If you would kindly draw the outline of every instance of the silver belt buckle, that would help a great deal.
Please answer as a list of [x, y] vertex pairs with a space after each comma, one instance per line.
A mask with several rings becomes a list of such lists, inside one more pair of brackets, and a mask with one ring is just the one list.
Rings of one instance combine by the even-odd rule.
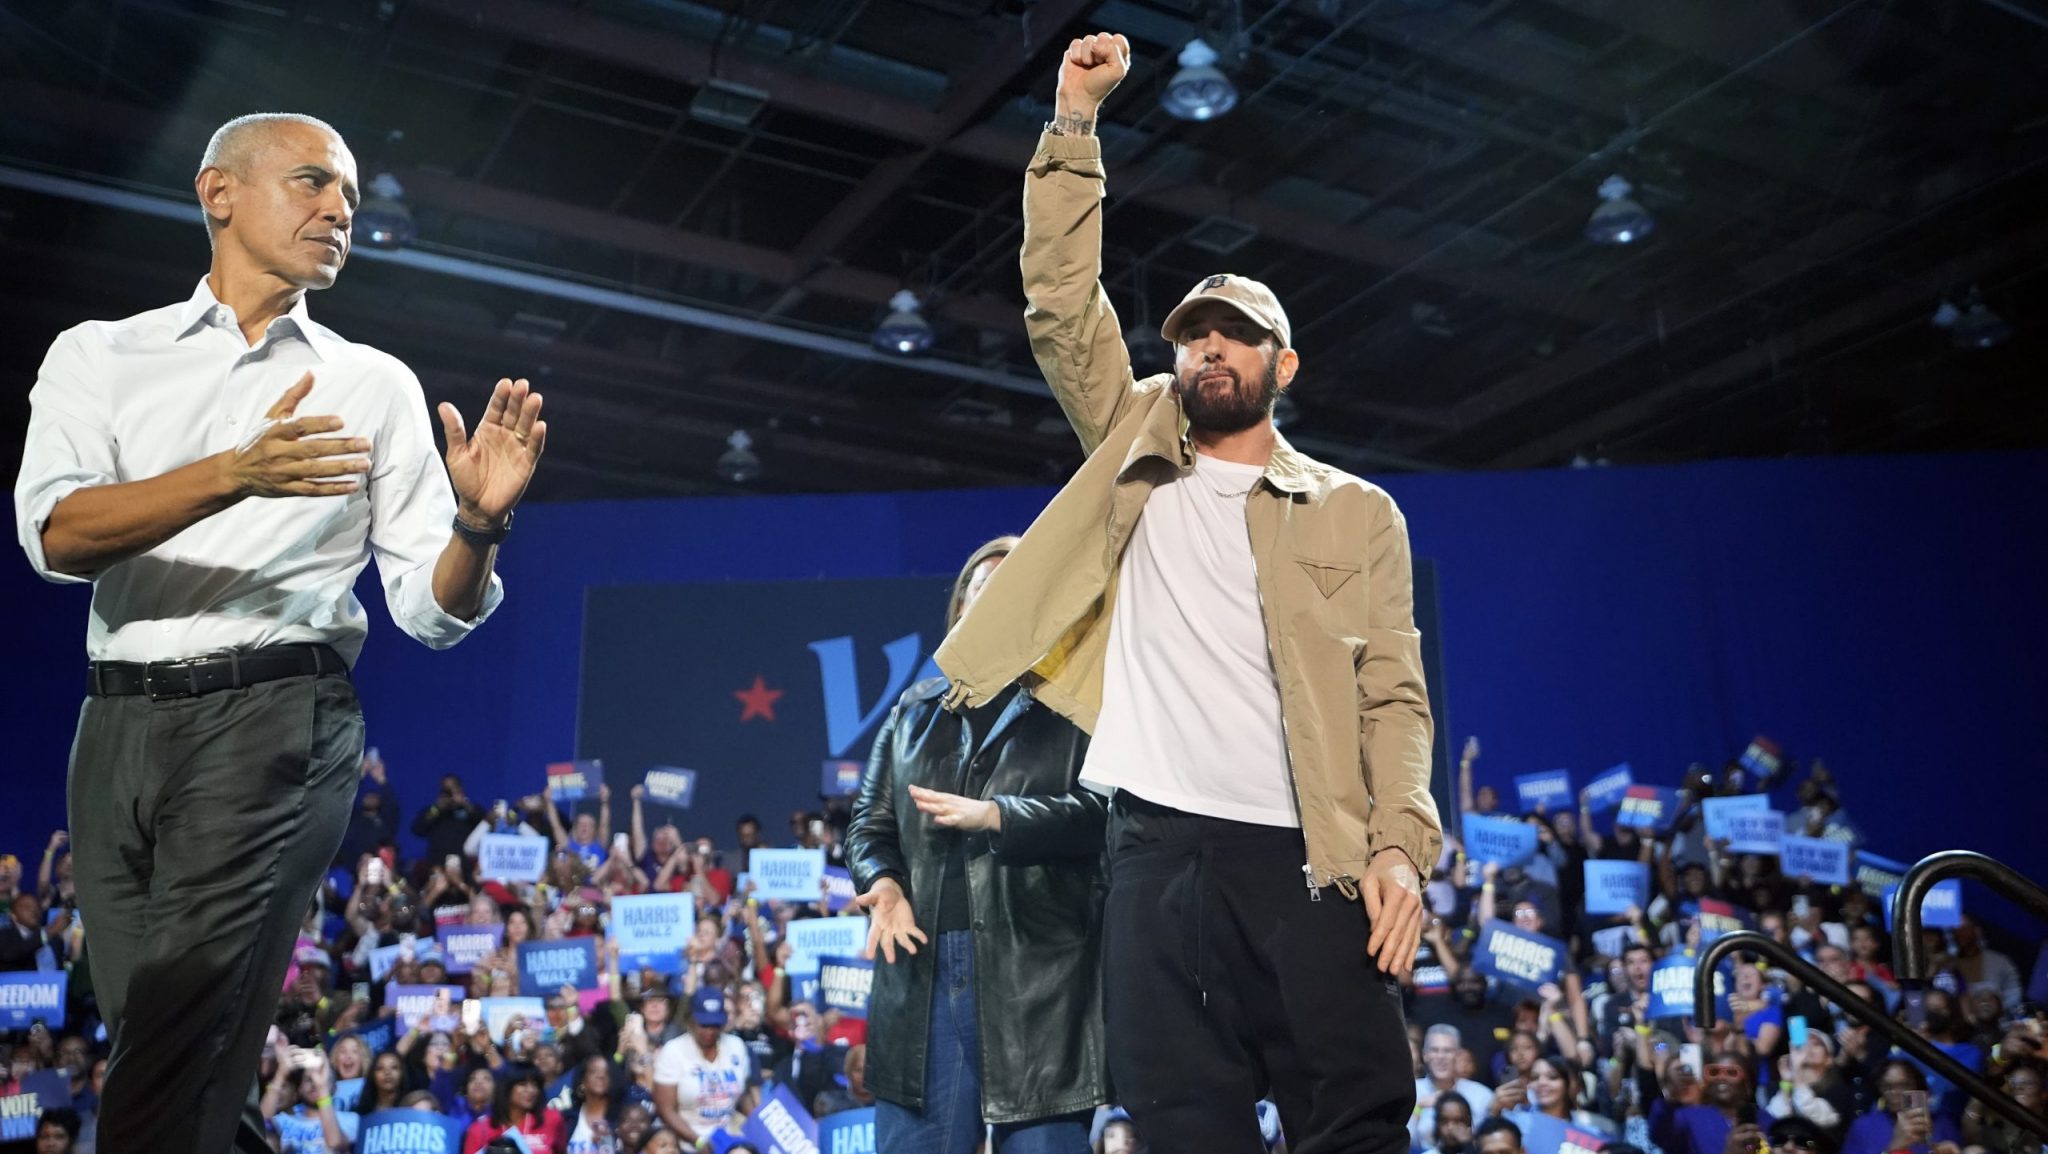
[[[194, 658], [167, 662], [146, 662], [143, 666], [143, 693], [150, 701], [173, 700], [198, 696], [190, 671], [207, 658]], [[186, 674], [181, 685], [173, 686], [158, 681], [156, 675], [159, 670], [184, 670]]]

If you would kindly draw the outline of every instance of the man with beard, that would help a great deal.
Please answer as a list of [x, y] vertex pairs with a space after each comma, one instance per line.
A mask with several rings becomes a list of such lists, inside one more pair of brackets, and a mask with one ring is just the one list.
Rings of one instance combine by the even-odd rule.
[[1429, 789], [1431, 726], [1414, 620], [1405, 520], [1384, 491], [1297, 452], [1274, 429], [1271, 406], [1301, 369], [1285, 312], [1267, 286], [1231, 273], [1207, 277], [1167, 316], [1161, 333], [1176, 348], [1173, 374], [1134, 380], [1119, 323], [1100, 286], [1103, 169], [1095, 112], [1130, 68], [1125, 38], [1102, 34], [1074, 41], [1061, 60], [1056, 114], [1027, 170], [1022, 261], [1032, 350], [1090, 456], [1016, 547], [938, 653], [952, 709], [981, 707], [1030, 669], [1038, 699], [1093, 733], [1081, 783], [1110, 796], [1110, 886], [1104, 912], [1108, 1063], [1122, 1102], [1152, 1146], [1164, 1150], [1263, 1151], [1254, 1105], [1269, 1090], [1297, 1154], [1402, 1151], [1415, 1095], [1406, 1059], [1398, 977], [1413, 964], [1422, 923], [1419, 867], [1437, 860], [1442, 831]]

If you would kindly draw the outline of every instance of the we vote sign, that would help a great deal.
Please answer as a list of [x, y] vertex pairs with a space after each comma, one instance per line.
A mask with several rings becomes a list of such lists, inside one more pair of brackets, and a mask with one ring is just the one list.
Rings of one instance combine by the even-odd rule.
[[1504, 868], [1528, 863], [1537, 853], [1538, 833], [1534, 826], [1525, 821], [1475, 814], [1465, 814], [1461, 823], [1466, 852], [1472, 860], [1483, 863], [1492, 862]]
[[610, 932], [619, 952], [621, 971], [647, 969], [666, 974], [681, 973], [682, 953], [693, 933], [696, 920], [693, 895], [687, 893], [622, 896], [614, 901], [611, 912]]
[[521, 995], [550, 997], [566, 984], [578, 990], [598, 989], [597, 944], [595, 938], [525, 942], [518, 947], [519, 988]]
[[1783, 838], [1780, 849], [1781, 869], [1784, 876], [1795, 879], [1805, 877], [1816, 883], [1835, 886], [1846, 886], [1850, 883], [1852, 850], [1847, 844], [1826, 839], [1787, 835]]
[[821, 957], [818, 975], [818, 996], [823, 1009], [840, 1011], [847, 1017], [865, 1019], [873, 975], [874, 963], [858, 957]]
[[360, 1120], [354, 1154], [460, 1154], [465, 1129], [453, 1119], [433, 1112], [408, 1108], [380, 1110]]
[[463, 925], [443, 926], [436, 933], [447, 972], [455, 974], [471, 973], [475, 966], [500, 948], [504, 931], [503, 923], [479, 926]]
[[62, 971], [29, 971], [0, 974], [0, 1029], [26, 1030], [39, 1020], [53, 1031], [65, 1025], [65, 1006], [68, 988], [68, 974]]
[[547, 864], [549, 845], [547, 837], [536, 835], [505, 834], [485, 834], [479, 843], [478, 876], [485, 880], [533, 883], [541, 879]]
[[34, 1139], [39, 1117], [43, 1111], [70, 1107], [71, 1101], [69, 1081], [61, 1071], [40, 1071], [25, 1075], [19, 1082], [16, 1092], [0, 1097], [0, 1141], [30, 1141]]
[[1546, 984], [1562, 981], [1565, 958], [1564, 943], [1546, 936], [1519, 930], [1507, 923], [1495, 920], [1484, 924], [1473, 957], [1473, 965], [1483, 974], [1534, 991]]
[[1677, 818], [1678, 796], [1676, 789], [1639, 784], [1629, 786], [1624, 793], [1615, 821], [1616, 825], [1657, 832], [1667, 832]]
[[1514, 780], [1522, 812], [1526, 814], [1573, 809], [1574, 798], [1568, 770], [1560, 769], [1516, 776]]
[[597, 796], [604, 779], [602, 760], [576, 760], [551, 763], [547, 766], [548, 783], [552, 788], [553, 800], [559, 803], [580, 801]]
[[1600, 813], [1615, 809], [1620, 805], [1630, 786], [1634, 784], [1631, 764], [1623, 763], [1609, 769], [1593, 779], [1585, 788], [1584, 799], [1589, 812]]
[[847, 957], [857, 956], [864, 950], [870, 921], [865, 915], [792, 920], [788, 925], [786, 933], [793, 951], [787, 970], [793, 975], [811, 975], [817, 972], [822, 958], [830, 956]]
[[750, 878], [754, 883], [756, 896], [764, 900], [815, 902], [821, 899], [821, 884], [825, 866], [824, 851], [815, 849], [754, 849], [749, 855]]
[[1624, 914], [1631, 908], [1642, 909], [1648, 905], [1649, 867], [1644, 862], [1589, 859], [1583, 864], [1585, 909], [1588, 914], [1603, 915]]

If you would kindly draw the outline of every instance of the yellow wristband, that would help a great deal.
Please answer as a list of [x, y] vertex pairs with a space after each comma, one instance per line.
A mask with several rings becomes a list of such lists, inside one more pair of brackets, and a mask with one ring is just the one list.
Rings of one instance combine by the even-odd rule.
[[331, 1106], [333, 1100], [331, 1096], [324, 1096], [316, 1100], [316, 1107], [323, 1108]]

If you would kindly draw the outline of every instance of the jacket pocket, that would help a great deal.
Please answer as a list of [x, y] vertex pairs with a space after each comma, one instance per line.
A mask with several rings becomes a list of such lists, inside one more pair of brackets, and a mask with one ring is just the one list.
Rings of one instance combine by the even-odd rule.
[[1297, 554], [1295, 560], [1324, 600], [1331, 600], [1355, 582], [1360, 581], [1361, 567], [1358, 563], [1324, 560]]

